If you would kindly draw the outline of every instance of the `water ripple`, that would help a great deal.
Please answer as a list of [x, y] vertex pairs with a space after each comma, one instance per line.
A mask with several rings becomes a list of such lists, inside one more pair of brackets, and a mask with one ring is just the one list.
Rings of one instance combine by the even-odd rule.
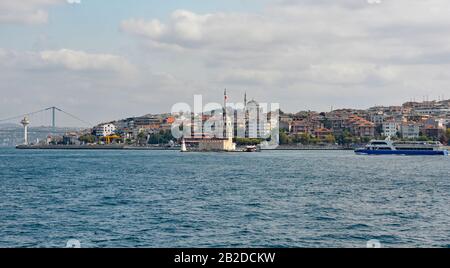
[[185, 154], [161, 151], [20, 151], [0, 148], [0, 247], [64, 247], [68, 239], [77, 238], [85, 247], [364, 247], [369, 239], [377, 239], [386, 247], [450, 247], [450, 202], [449, 157], [371, 157], [357, 156], [350, 152], [265, 152], [254, 154]]

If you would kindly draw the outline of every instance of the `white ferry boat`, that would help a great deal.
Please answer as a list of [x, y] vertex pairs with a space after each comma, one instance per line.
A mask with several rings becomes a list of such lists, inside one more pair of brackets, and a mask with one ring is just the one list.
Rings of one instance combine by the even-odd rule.
[[448, 150], [444, 149], [443, 145], [439, 142], [422, 142], [402, 141], [380, 140], [373, 140], [363, 148], [355, 150], [355, 153], [365, 155], [448, 155]]

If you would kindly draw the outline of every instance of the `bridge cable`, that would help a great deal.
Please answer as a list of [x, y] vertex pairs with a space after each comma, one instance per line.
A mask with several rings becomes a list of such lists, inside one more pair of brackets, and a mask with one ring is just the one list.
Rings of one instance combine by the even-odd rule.
[[[56, 107], [54, 107], [56, 110], [61, 112], [67, 115], [72, 118], [77, 120], [82, 123], [87, 124], [85, 125], [90, 127], [94, 125], [92, 124], [91, 123], [81, 119], [78, 117], [74, 115], [63, 110]], [[52, 107], [50, 108], [48, 109], [50, 109], [54, 108]]]
[[20, 119], [26, 116], [30, 116], [36, 114], [47, 111], [49, 109], [43, 109], [41, 110], [29, 113], [24, 114], [17, 116], [4, 119], [1, 119], [0, 122], [5, 122], [13, 120]]

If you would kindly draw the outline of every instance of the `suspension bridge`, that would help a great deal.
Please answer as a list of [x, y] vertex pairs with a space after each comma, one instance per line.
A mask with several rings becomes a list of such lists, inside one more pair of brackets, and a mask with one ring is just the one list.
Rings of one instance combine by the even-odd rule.
[[[11, 146], [17, 144], [21, 144], [21, 141], [29, 135], [31, 140], [41, 140], [51, 135], [61, 136], [67, 132], [79, 130], [85, 128], [89, 128], [93, 126], [93, 124], [74, 115], [60, 108], [54, 106], [36, 111], [0, 119], [0, 146]], [[25, 133], [24, 135], [23, 128], [25, 128]]]
[[[32, 124], [36, 126], [46, 126], [54, 128], [57, 128], [56, 120], [57, 118], [57, 113], [61, 113], [61, 114], [70, 118], [77, 123], [77, 127], [90, 127], [94, 126], [90, 123], [76, 116], [57, 107], [53, 106], [54, 107], [50, 107], [36, 111], [19, 115], [14, 116], [2, 119], [0, 119], [0, 124], [10, 123], [17, 124], [26, 116], [32, 123], [34, 119], [40, 119], [35, 121], [40, 123], [37, 124]], [[50, 120], [45, 119], [50, 111]], [[45, 125], [45, 121], [50, 121], [50, 125]], [[58, 127], [68, 127], [62, 125]], [[43, 116], [44, 116], [44, 120], [41, 120]], [[41, 118], [36, 118], [41, 116]]]

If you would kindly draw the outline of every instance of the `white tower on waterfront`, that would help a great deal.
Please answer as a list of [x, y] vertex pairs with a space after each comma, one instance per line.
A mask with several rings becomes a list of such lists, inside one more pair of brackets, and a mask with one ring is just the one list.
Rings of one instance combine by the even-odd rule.
[[28, 126], [30, 123], [29, 118], [25, 116], [23, 120], [21, 122], [22, 126], [23, 124], [24, 130], [24, 145], [28, 145]]
[[181, 152], [187, 152], [186, 141], [185, 143], [185, 139], [183, 136], [181, 147]]

